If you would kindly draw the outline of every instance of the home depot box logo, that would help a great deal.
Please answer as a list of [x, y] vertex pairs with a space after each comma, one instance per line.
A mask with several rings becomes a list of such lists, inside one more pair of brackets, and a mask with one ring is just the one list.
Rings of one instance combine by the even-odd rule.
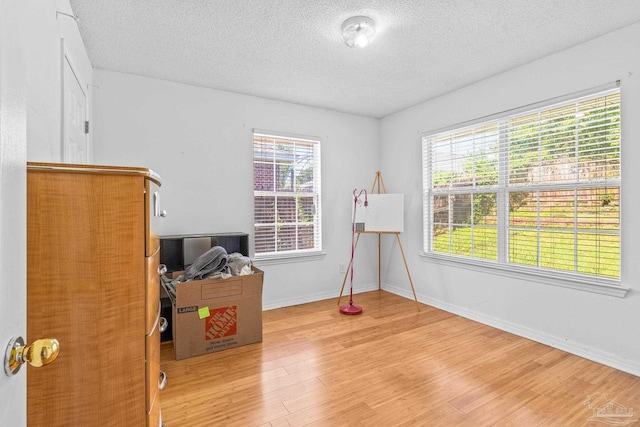
[[235, 335], [237, 331], [236, 329], [237, 321], [237, 306], [230, 306], [232, 307], [227, 307], [210, 310], [210, 316], [206, 318], [205, 327], [205, 340], [214, 340], [229, 336]]

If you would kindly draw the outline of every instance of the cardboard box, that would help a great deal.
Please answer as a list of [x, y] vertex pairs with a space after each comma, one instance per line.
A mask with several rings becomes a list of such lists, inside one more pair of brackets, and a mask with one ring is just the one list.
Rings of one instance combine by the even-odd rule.
[[[176, 284], [176, 296], [172, 300], [173, 315], [172, 320], [174, 353], [176, 360], [223, 350], [262, 341], [262, 298], [263, 272], [252, 265], [253, 274], [222, 279], [195, 280]], [[177, 278], [182, 272], [169, 273], [169, 278]]]

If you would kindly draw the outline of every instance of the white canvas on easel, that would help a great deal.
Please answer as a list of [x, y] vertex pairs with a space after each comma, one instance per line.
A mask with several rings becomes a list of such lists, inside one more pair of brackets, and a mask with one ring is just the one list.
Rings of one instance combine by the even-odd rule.
[[355, 218], [356, 231], [373, 232], [388, 232], [390, 233], [403, 232], [404, 227], [403, 223], [404, 211], [403, 194], [388, 194], [367, 194], [368, 207], [361, 205], [357, 206]]

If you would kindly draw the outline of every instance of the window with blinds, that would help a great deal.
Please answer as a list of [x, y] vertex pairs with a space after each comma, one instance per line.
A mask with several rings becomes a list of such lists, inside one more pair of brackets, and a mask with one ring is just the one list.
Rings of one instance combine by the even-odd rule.
[[253, 158], [254, 200], [255, 254], [257, 258], [262, 257], [321, 251], [320, 166], [320, 140], [297, 138], [278, 135], [254, 132], [253, 139], [254, 154]]
[[499, 115], [483, 122], [423, 136], [424, 220], [424, 252], [429, 253], [467, 257], [480, 262], [496, 262], [523, 269], [533, 268], [600, 281], [620, 282], [620, 91], [616, 88], [534, 108], [526, 108]]

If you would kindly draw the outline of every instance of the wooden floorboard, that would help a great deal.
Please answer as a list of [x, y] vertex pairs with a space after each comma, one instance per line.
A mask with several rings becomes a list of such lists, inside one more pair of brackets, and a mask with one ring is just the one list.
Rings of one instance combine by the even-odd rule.
[[[161, 393], [163, 419], [167, 427], [233, 426], [289, 427], [294, 426], [563, 426], [612, 426], [608, 421], [628, 421], [631, 426], [640, 416], [640, 378], [494, 328], [421, 304], [384, 291], [357, 294], [356, 301], [363, 309], [361, 316], [340, 315], [335, 299], [263, 312], [263, 342], [178, 361], [174, 360], [172, 342], [162, 343], [161, 365], [168, 378], [167, 386]], [[619, 411], [617, 417], [604, 418], [605, 413], [591, 419], [597, 406]], [[621, 417], [620, 410], [635, 408], [635, 417]], [[584, 404], [591, 395], [591, 406]]]

